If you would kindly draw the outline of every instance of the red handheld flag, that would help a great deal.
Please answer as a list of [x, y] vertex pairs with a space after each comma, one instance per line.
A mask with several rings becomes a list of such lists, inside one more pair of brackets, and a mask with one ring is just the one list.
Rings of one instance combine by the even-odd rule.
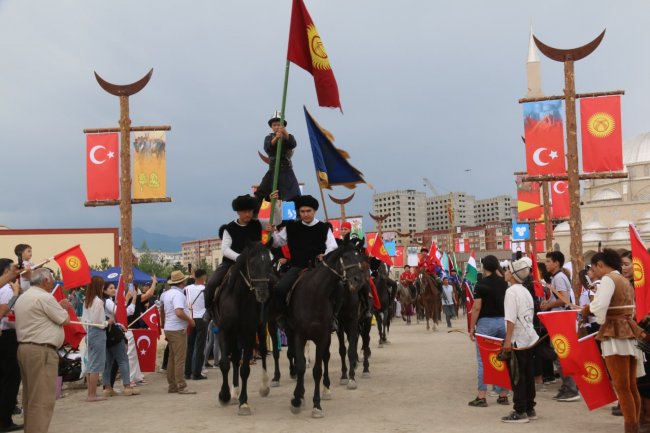
[[[532, 268], [533, 278], [534, 281], [540, 281], [539, 269], [538, 268], [536, 254], [533, 253], [531, 249]], [[535, 282], [534, 285], [535, 297], [545, 298], [545, 294], [542, 283]]]
[[553, 217], [570, 217], [570, 211], [568, 189], [568, 181], [557, 181], [552, 183], [552, 195], [553, 213]]
[[135, 341], [140, 368], [142, 372], [156, 372], [156, 356], [158, 335], [156, 329], [132, 329], [133, 337]]
[[78, 245], [54, 256], [55, 260], [60, 267], [64, 283], [67, 289], [77, 288], [89, 284], [91, 281], [90, 270], [85, 256], [79, 245]]
[[86, 136], [87, 142], [87, 196], [89, 201], [98, 200], [117, 200], [120, 196], [119, 171], [119, 135], [116, 133], [108, 134], [90, 134]]
[[650, 270], [650, 254], [646, 249], [634, 225], [630, 223], [630, 234], [633, 260], [634, 278], [636, 313], [637, 322], [640, 322], [644, 316], [650, 312], [650, 279], [645, 279], [645, 269]]
[[376, 235], [376, 236], [369, 255], [375, 257], [390, 266], [393, 266], [393, 263], [387, 251], [379, 234]]
[[576, 330], [577, 316], [578, 312], [574, 310], [572, 311], [562, 311], [538, 313], [538, 317], [543, 323], [547, 329], [557, 355], [562, 366], [564, 376], [571, 375], [580, 374], [581, 370], [579, 362], [577, 330]]
[[117, 291], [115, 299], [115, 322], [121, 324], [125, 327], [128, 327], [128, 318], [126, 306], [125, 293], [125, 288], [123, 280], [123, 275], [120, 275]]
[[595, 333], [579, 340], [577, 353], [578, 355], [577, 361], [579, 369], [578, 373], [572, 375], [589, 409], [592, 410], [602, 407], [617, 400], [617, 396], [610, 382], [605, 364], [595, 340]]
[[149, 329], [158, 330], [158, 336], [162, 334], [159, 311], [158, 307], [154, 305], [145, 312], [141, 318], [145, 323]]
[[471, 290], [467, 281], [465, 281], [466, 307], [467, 305], [467, 314], [468, 332], [471, 332], [471, 318], [472, 310], [474, 302], [474, 299], [472, 290]]
[[332, 227], [332, 230], [333, 234], [336, 239], [341, 239], [341, 231], [340, 233], [341, 221], [339, 220], [328, 220]]
[[341, 109], [337, 84], [325, 48], [313, 22], [302, 0], [293, 0], [287, 59], [313, 75], [319, 106]]
[[582, 151], [583, 172], [618, 171], [623, 170], [621, 117], [620, 96], [609, 96], [611, 97], [587, 98], [580, 99]]
[[[77, 349], [80, 343], [86, 334], [86, 332], [82, 325], [76, 324], [69, 324], [64, 327], [65, 342], [71, 345], [75, 349]], [[57, 284], [52, 293], [56, 300], [59, 302], [67, 298], [66, 297], [62, 287]], [[72, 321], [78, 322], [79, 320], [71, 306], [67, 311], [71, 322]]]
[[506, 363], [497, 359], [497, 356], [501, 348], [502, 339], [500, 339], [479, 334], [475, 334], [476, 340], [480, 353], [483, 365], [483, 382], [486, 384], [492, 384], [507, 389], [511, 389], [512, 387]]

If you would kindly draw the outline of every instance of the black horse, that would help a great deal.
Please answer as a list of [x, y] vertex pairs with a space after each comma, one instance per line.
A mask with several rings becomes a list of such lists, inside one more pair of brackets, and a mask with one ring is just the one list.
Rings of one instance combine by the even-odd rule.
[[[220, 405], [237, 404], [237, 394], [239, 394], [239, 415], [251, 415], [251, 410], [247, 402], [247, 382], [250, 372], [250, 366], [248, 361], [251, 357], [256, 335], [259, 335], [260, 352], [263, 366], [263, 379], [259, 392], [264, 397], [270, 393], [269, 381], [266, 368], [266, 330], [262, 315], [262, 306], [269, 298], [269, 281], [271, 274], [271, 258], [263, 243], [251, 243], [247, 240], [247, 245], [231, 269], [229, 279], [214, 307], [214, 317], [219, 318], [219, 340], [221, 355], [220, 366], [223, 378], [219, 399]], [[233, 393], [229, 387], [228, 378], [231, 361], [233, 366]], [[240, 368], [241, 350], [238, 341], [243, 345], [243, 362]], [[239, 393], [239, 379], [240, 369], [242, 382], [241, 393]]]
[[[342, 373], [339, 385], [347, 385], [347, 389], [356, 389], [357, 385], [355, 379], [355, 370], [358, 363], [358, 355], [357, 350], [359, 335], [359, 323], [360, 307], [359, 293], [345, 290], [342, 306], [337, 317], [338, 319], [338, 327], [337, 334], [339, 342], [339, 352], [341, 359], [341, 369]], [[345, 340], [347, 336], [348, 344], [347, 352], [350, 366], [348, 380], [348, 370], [345, 359], [346, 351]]]
[[382, 348], [384, 344], [390, 344], [387, 337], [389, 332], [392, 315], [391, 298], [388, 283], [388, 268], [386, 264], [382, 262], [378, 270], [377, 276], [374, 281], [378, 294], [381, 305], [381, 309], [373, 311], [376, 319], [379, 336], [379, 348]]
[[315, 360], [312, 368], [315, 385], [312, 414], [312, 418], [322, 418], [321, 398], [319, 389], [321, 378], [323, 378], [323, 399], [330, 399], [330, 382], [328, 374], [329, 350], [331, 339], [330, 329], [333, 313], [329, 297], [339, 281], [344, 282], [349, 290], [356, 291], [363, 283], [361, 268], [361, 255], [348, 241], [350, 237], [346, 237], [344, 244], [324, 257], [322, 262], [312, 271], [299, 280], [292, 294], [289, 306], [291, 325], [288, 333], [289, 345], [295, 358], [295, 366], [297, 374], [297, 382], [290, 408], [292, 413], [296, 414], [300, 412], [305, 390], [304, 386], [305, 364], [304, 348], [307, 341], [313, 341], [316, 347]]

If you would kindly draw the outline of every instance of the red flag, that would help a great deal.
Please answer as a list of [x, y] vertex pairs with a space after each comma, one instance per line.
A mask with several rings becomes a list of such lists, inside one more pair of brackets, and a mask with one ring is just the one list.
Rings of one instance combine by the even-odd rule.
[[319, 106], [342, 109], [340, 104], [337, 84], [325, 48], [313, 22], [302, 0], [293, 0], [287, 59], [313, 75]]
[[532, 102], [523, 104], [525, 131], [525, 139], [527, 170], [528, 176], [549, 174], [566, 172], [561, 101], [545, 101], [544, 103]]
[[262, 218], [266, 219], [270, 218], [271, 205], [272, 204], [265, 200], [263, 200], [258, 214], [258, 218]]
[[[538, 267], [536, 255], [535, 253], [534, 255], [531, 249], [530, 255], [532, 260], [532, 265], [533, 281], [539, 281], [541, 280]], [[535, 282], [534, 287], [535, 295], [536, 297], [545, 298], [545, 294], [542, 283]]]
[[367, 247], [369, 251], [372, 250], [373, 244], [374, 246], [375, 239], [377, 235], [377, 232], [366, 232], [365, 234], [365, 238], [367, 242]]
[[79, 245], [78, 245], [54, 256], [54, 258], [61, 270], [64, 284], [68, 290], [86, 285], [91, 282], [90, 270], [85, 256]]
[[471, 314], [474, 302], [474, 299], [472, 291], [469, 286], [468, 282], [466, 280], [465, 282], [466, 302], [467, 310], [467, 314], [468, 332], [471, 332]]
[[373, 305], [375, 309], [381, 309], [381, 305], [376, 287], [372, 278], [369, 278], [369, 282], [371, 289], [373, 300]]
[[[546, 232], [546, 227], [544, 223], [535, 224], [536, 250], [541, 252], [546, 250], [545, 244]], [[553, 232], [552, 223], [551, 225], [551, 238]]]
[[568, 181], [557, 181], [551, 183], [552, 187], [552, 195], [553, 213], [553, 217], [570, 217], [569, 196], [567, 192], [568, 188]]
[[502, 339], [500, 339], [479, 334], [475, 334], [476, 341], [479, 349], [483, 365], [483, 383], [495, 385], [503, 388], [510, 389], [512, 388], [508, 370], [505, 362], [497, 359], [497, 356], [501, 349]]
[[112, 133], [108, 134], [90, 134], [86, 136], [87, 142], [87, 196], [89, 201], [98, 200], [116, 200], [120, 198], [119, 170], [119, 137], [118, 133]]
[[288, 245], [284, 245], [282, 248], [282, 251], [285, 258], [290, 260], [291, 258], [290, 250], [289, 249]]
[[518, 215], [519, 219], [538, 219], [543, 213], [543, 209], [541, 205], [540, 184], [535, 182], [522, 182], [523, 176], [517, 176], [516, 181], [517, 187]]
[[589, 98], [580, 99], [581, 125], [583, 172], [619, 171], [623, 170], [621, 117], [620, 96], [609, 96], [611, 97]]
[[593, 410], [614, 402], [617, 400], [617, 396], [610, 382], [605, 364], [595, 340], [595, 333], [579, 340], [577, 353], [579, 354], [578, 364], [579, 368], [579, 373], [572, 375], [589, 409]]
[[644, 316], [650, 312], [650, 296], [648, 292], [650, 289], [650, 277], [647, 281], [645, 278], [645, 269], [650, 269], [650, 254], [646, 249], [634, 225], [630, 223], [630, 233], [632, 254], [633, 258], [636, 313], [637, 322], [640, 322]]
[[333, 234], [336, 239], [341, 239], [340, 226], [341, 228], [341, 221], [339, 220], [328, 220], [328, 221], [332, 226], [332, 228]]
[[393, 266], [393, 263], [382, 241], [381, 237], [377, 233], [369, 255], [375, 257], [390, 266]]
[[120, 275], [117, 291], [115, 299], [115, 322], [122, 324], [125, 328], [129, 326], [127, 311], [126, 307], [125, 292], [125, 288], [122, 275]]
[[454, 252], [460, 252], [460, 238], [456, 238], [455, 240], [454, 238]]
[[465, 238], [463, 242], [464, 244], [464, 251], [469, 251], [469, 239], [467, 238], [466, 239]]
[[577, 317], [578, 311], [575, 310], [571, 311], [562, 311], [538, 313], [538, 317], [546, 327], [562, 367], [564, 376], [578, 374], [582, 371], [580, 367], [580, 357], [578, 351], [578, 341], [576, 327]]
[[149, 329], [158, 330], [158, 335], [160, 336], [162, 334], [159, 311], [158, 308], [154, 305], [145, 312], [141, 318], [145, 323]]
[[158, 335], [156, 329], [132, 329], [133, 336], [137, 350], [139, 365], [142, 372], [155, 372], [156, 356]]
[[404, 265], [404, 255], [403, 257], [404, 251], [404, 247], [397, 247], [395, 248], [396, 254], [394, 261], [394, 266], [399, 267], [403, 267]]
[[[80, 343], [86, 334], [86, 332], [82, 325], [74, 324], [70, 324], [64, 327], [65, 342], [71, 345], [75, 349], [77, 349]], [[63, 289], [58, 284], [54, 289], [52, 293], [58, 303], [66, 298]], [[72, 307], [67, 310], [70, 320], [71, 321], [79, 322], [79, 320]]]

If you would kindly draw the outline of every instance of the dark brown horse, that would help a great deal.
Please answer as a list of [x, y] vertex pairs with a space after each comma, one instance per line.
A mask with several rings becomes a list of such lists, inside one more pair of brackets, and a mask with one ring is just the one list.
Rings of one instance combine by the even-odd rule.
[[379, 348], [383, 348], [383, 344], [390, 344], [388, 337], [392, 315], [392, 306], [389, 287], [388, 284], [388, 268], [386, 264], [382, 262], [378, 269], [377, 276], [374, 281], [381, 305], [380, 309], [375, 309], [374, 314], [376, 319], [379, 336]]
[[[412, 296], [410, 288], [400, 283], [398, 285], [398, 292], [400, 304], [403, 310], [403, 315], [405, 319], [407, 326], [411, 324], [411, 315], [412, 307], [416, 304]], [[417, 312], [416, 315], [416, 320], [420, 321], [417, 318]]]
[[[341, 369], [342, 373], [339, 385], [347, 385], [347, 389], [356, 389], [357, 385], [355, 379], [355, 370], [358, 363], [358, 356], [357, 349], [359, 337], [359, 323], [360, 309], [359, 294], [350, 290], [345, 290], [343, 302], [341, 309], [337, 317], [338, 321], [338, 329], [337, 334], [339, 342], [339, 354], [341, 358]], [[349, 380], [348, 377], [348, 370], [345, 359], [346, 353], [346, 349], [345, 340], [347, 336], [348, 344], [347, 352], [349, 360]]]
[[440, 299], [438, 287], [432, 277], [426, 273], [425, 267], [420, 267], [418, 270], [418, 280], [421, 296], [418, 300], [418, 303], [424, 308], [427, 325], [427, 333], [430, 329], [429, 320], [433, 319], [433, 330], [436, 331], [439, 320], [439, 316], [442, 305], [441, 299]]

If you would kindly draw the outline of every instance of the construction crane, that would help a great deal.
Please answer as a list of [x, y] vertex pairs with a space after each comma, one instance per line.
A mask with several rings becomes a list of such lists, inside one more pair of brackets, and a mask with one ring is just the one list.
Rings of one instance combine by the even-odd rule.
[[[449, 197], [449, 203], [446, 208], [448, 213], [449, 219], [449, 225], [450, 241], [451, 245], [450, 248], [453, 252], [454, 248], [455, 226], [454, 222], [455, 216], [453, 201], [453, 194], [454, 193], [450, 192]], [[435, 188], [427, 178], [424, 178], [424, 186], [428, 186], [434, 194], [434, 197], [442, 197]]]

